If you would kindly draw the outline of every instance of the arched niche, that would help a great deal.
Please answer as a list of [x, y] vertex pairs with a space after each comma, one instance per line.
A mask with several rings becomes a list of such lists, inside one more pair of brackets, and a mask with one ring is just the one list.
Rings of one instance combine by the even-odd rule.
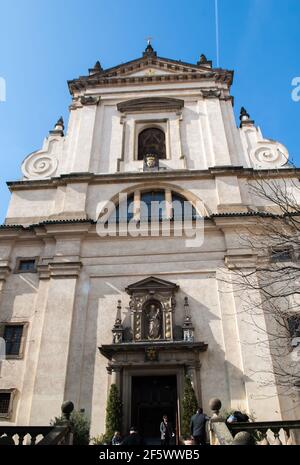
[[[151, 341], [173, 341], [173, 315], [176, 305], [175, 294], [178, 289], [178, 285], [160, 278], [150, 277], [128, 286], [126, 290], [130, 296], [131, 325], [131, 329], [134, 342]], [[158, 326], [155, 334], [155, 322]], [[154, 332], [151, 335], [152, 327]], [[150, 308], [153, 304], [155, 308]]]

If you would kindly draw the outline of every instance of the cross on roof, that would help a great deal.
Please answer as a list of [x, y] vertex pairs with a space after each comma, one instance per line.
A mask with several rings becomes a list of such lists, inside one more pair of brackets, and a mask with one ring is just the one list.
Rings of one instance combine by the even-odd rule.
[[151, 40], [154, 38], [152, 36], [148, 36], [146, 37], [147, 43], [147, 45], [151, 45]]

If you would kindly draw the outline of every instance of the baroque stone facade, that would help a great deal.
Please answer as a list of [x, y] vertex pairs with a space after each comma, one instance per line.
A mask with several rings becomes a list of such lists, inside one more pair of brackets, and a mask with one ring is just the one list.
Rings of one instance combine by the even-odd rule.
[[[21, 351], [1, 362], [0, 393], [10, 393], [9, 410], [0, 421], [23, 425], [47, 424], [59, 412], [62, 400], [71, 399], [77, 409], [84, 409], [91, 420], [92, 436], [104, 431], [106, 399], [111, 382], [118, 384], [124, 405], [124, 432], [141, 412], [150, 424], [149, 408], [158, 415], [168, 412], [180, 429], [180, 403], [185, 374], [191, 377], [199, 402], [207, 412], [210, 397], [219, 397], [226, 408], [238, 408], [253, 412], [258, 420], [292, 419], [298, 415], [291, 398], [281, 397], [278, 392], [270, 354], [266, 349], [263, 359], [256, 347], [263, 336], [254, 331], [248, 316], [241, 312], [243, 302], [229, 284], [219, 279], [221, 273], [229, 274], [232, 266], [255, 267], [255, 257], [238, 243], [237, 230], [251, 224], [255, 215], [268, 211], [269, 206], [248, 191], [255, 172], [283, 180], [292, 179], [296, 172], [289, 166], [287, 149], [281, 143], [265, 139], [244, 108], [241, 112], [240, 128], [236, 126], [230, 89], [233, 75], [231, 71], [213, 68], [211, 62], [202, 57], [196, 64], [160, 58], [149, 44], [141, 58], [104, 71], [98, 61], [88, 75], [68, 82], [71, 95], [70, 115], [66, 135], [60, 118], [45, 140], [42, 149], [29, 155], [22, 164], [23, 180], [8, 183], [12, 195], [5, 223], [0, 229], [0, 327], [17, 325], [22, 334]], [[203, 219], [203, 242], [196, 246], [190, 246], [187, 235], [175, 235], [175, 221], [171, 226], [172, 235], [164, 235], [157, 225], [155, 234], [100, 236], [97, 222], [101, 210], [119, 202], [119, 193], [126, 194], [133, 200], [132, 218], [138, 223], [141, 217], [140, 201], [149, 198], [186, 199], [194, 206], [193, 214]], [[149, 394], [159, 392], [158, 398], [146, 401], [139, 397], [143, 385], [143, 377], [148, 377]], [[268, 382], [262, 387], [259, 377], [260, 370], [267, 372]], [[167, 387], [172, 393], [169, 404], [164, 397]], [[266, 325], [263, 315], [257, 315], [261, 328]], [[165, 216], [172, 219], [172, 209], [166, 207]], [[140, 403], [134, 405], [133, 395], [137, 395]], [[141, 143], [141, 133], [148, 130]]]

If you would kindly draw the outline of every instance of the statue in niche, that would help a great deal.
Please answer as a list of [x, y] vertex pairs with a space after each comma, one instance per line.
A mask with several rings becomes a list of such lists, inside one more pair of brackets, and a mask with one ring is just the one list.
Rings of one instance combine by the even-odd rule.
[[151, 304], [147, 314], [148, 330], [148, 338], [151, 339], [159, 339], [161, 335], [161, 319], [160, 310], [159, 306], [157, 306], [153, 304]]

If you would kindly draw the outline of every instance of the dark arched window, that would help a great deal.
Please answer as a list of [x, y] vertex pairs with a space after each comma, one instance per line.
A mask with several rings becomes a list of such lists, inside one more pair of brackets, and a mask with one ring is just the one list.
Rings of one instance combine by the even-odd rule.
[[134, 216], [134, 194], [130, 194], [127, 198], [127, 202], [125, 201], [118, 205], [110, 218], [113, 222], [115, 219], [117, 223], [128, 222], [135, 216], [137, 221], [160, 221], [169, 218], [175, 221], [178, 220], [191, 219], [195, 220], [197, 216], [197, 213], [195, 208], [190, 201], [180, 194], [172, 192], [172, 207], [171, 212], [167, 203], [166, 202], [166, 190], [152, 190], [150, 191], [142, 192], [137, 198], [135, 207], [136, 207], [136, 213]]
[[172, 192], [172, 218], [175, 220], [191, 219], [195, 219], [197, 213], [193, 205], [186, 198], [181, 195], [177, 193]]
[[140, 133], [138, 139], [138, 159], [143, 160], [145, 155], [150, 154], [158, 155], [159, 159], [166, 159], [165, 133], [161, 129], [157, 128], [147, 128]]

